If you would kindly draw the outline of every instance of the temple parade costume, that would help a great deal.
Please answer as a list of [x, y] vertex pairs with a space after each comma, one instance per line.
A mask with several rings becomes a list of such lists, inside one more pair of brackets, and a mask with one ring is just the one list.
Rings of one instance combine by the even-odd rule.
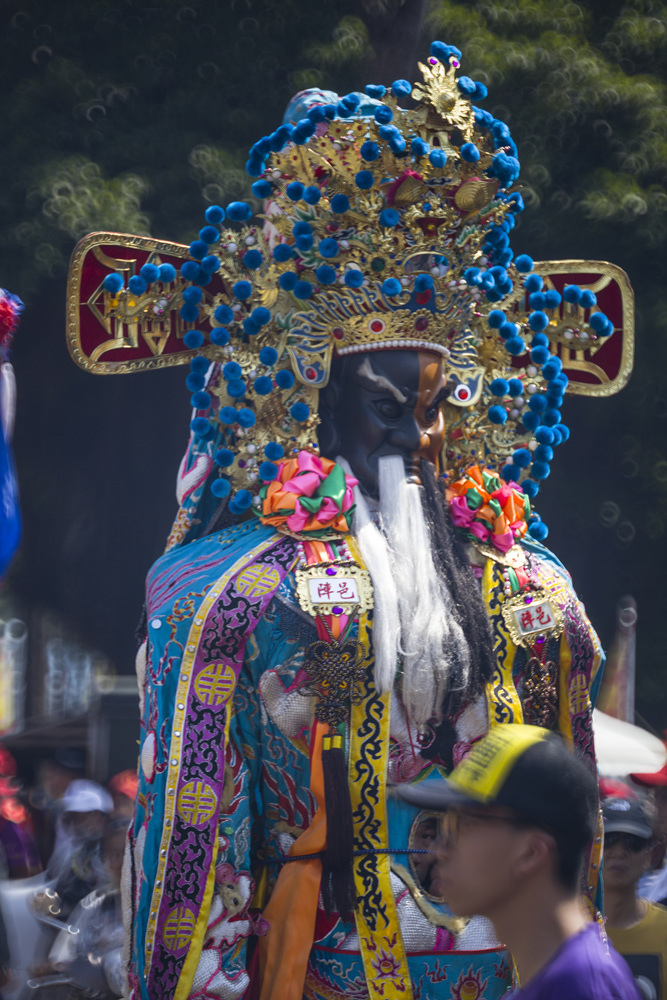
[[[193, 412], [190, 443], [178, 474], [179, 509], [166, 549], [147, 577], [146, 641], [137, 658], [142, 708], [139, 794], [125, 868], [131, 998], [337, 998], [496, 998], [511, 982], [510, 959], [483, 918], [460, 921], [429, 890], [429, 855], [435, 817], [386, 795], [390, 782], [430, 780], [448, 772], [489, 727], [519, 720], [559, 730], [594, 769], [592, 706], [603, 655], [565, 569], [542, 544], [547, 528], [530, 508], [558, 445], [570, 435], [559, 412], [566, 391], [603, 395], [623, 387], [632, 365], [632, 304], [626, 278], [613, 264], [514, 260], [508, 239], [523, 202], [516, 187], [519, 165], [508, 127], [474, 105], [487, 91], [458, 72], [461, 53], [437, 41], [415, 87], [403, 80], [342, 98], [314, 91], [296, 96], [285, 124], [253, 146], [247, 165], [265, 224], [258, 226], [247, 203], [208, 207], [200, 236], [187, 248], [138, 237], [93, 233], [74, 253], [69, 292], [70, 350], [92, 372], [130, 371], [189, 361]], [[595, 906], [600, 840], [592, 846], [584, 892]]]

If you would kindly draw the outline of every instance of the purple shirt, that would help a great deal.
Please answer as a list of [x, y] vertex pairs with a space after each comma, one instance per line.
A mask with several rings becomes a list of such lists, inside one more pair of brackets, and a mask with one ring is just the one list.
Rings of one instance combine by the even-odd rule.
[[614, 949], [597, 923], [592, 923], [579, 933], [564, 942], [546, 966], [541, 970], [522, 988], [511, 994], [511, 1000], [639, 1000], [639, 993], [628, 965]]

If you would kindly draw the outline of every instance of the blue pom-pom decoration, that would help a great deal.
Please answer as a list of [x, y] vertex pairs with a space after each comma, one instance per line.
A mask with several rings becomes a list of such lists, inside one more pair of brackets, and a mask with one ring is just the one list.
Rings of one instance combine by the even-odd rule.
[[395, 278], [387, 278], [382, 282], [381, 289], [383, 294], [388, 297], [392, 297], [400, 294], [402, 287], [400, 281]]
[[457, 47], [445, 44], [441, 41], [436, 40], [431, 43], [430, 50], [430, 54], [444, 63], [447, 64], [452, 57], [458, 60], [462, 58], [462, 53]]
[[269, 442], [264, 449], [264, 453], [267, 458], [272, 461], [276, 461], [282, 458], [284, 454], [284, 448], [276, 442]]
[[505, 345], [508, 352], [513, 356], [517, 356], [523, 353], [525, 349], [525, 342], [522, 337], [517, 336], [517, 337], [508, 338]]
[[594, 292], [588, 289], [586, 289], [581, 291], [581, 296], [579, 302], [580, 306], [584, 308], [591, 308], [597, 304], [597, 298]]
[[489, 312], [488, 317], [488, 324], [491, 329], [499, 329], [506, 320], [505, 313], [500, 310], [494, 309]]
[[399, 213], [395, 209], [389, 208], [385, 208], [380, 212], [379, 219], [380, 225], [387, 228], [395, 227], [399, 221]]
[[270, 196], [273, 186], [270, 181], [263, 179], [254, 182], [251, 186], [251, 191], [256, 197], [264, 199]]
[[550, 445], [541, 444], [534, 450], [534, 459], [538, 461], [551, 462], [554, 454], [553, 449]]
[[362, 190], [367, 190], [373, 187], [374, 179], [372, 172], [368, 170], [361, 170], [355, 176], [355, 180], [356, 186]]
[[148, 285], [158, 280], [159, 276], [159, 269], [156, 265], [149, 263], [142, 265], [139, 274], [145, 280]]
[[202, 240], [196, 240], [190, 243], [189, 250], [190, 254], [195, 260], [200, 261], [208, 254], [208, 244]]
[[409, 96], [412, 90], [412, 86], [407, 79], [396, 79], [391, 86], [391, 90], [394, 96], [398, 98], [402, 96]]
[[553, 356], [542, 366], [542, 374], [545, 379], [549, 381], [557, 377], [562, 367], [562, 363], [559, 357]]
[[212, 436], [213, 429], [208, 419], [204, 417], [196, 417], [190, 422], [190, 427], [193, 433], [198, 437], [206, 439]]
[[371, 162], [378, 159], [379, 155], [379, 148], [378, 144], [370, 140], [366, 140], [360, 147], [360, 154], [363, 159], [368, 162]]
[[165, 263], [160, 265], [158, 269], [159, 273], [159, 280], [165, 284], [173, 282], [175, 280], [177, 273], [175, 267], [171, 264]]
[[545, 312], [539, 311], [535, 311], [530, 314], [528, 318], [528, 323], [532, 330], [539, 332], [545, 331], [549, 324], [549, 319]]
[[387, 88], [382, 85], [377, 85], [367, 84], [365, 87], [365, 94], [373, 99], [380, 100], [384, 97]]
[[351, 268], [344, 273], [344, 282], [347, 287], [358, 288], [362, 286], [364, 282], [364, 276], [362, 271], [355, 268]]
[[[269, 309], [262, 306], [254, 308], [251, 314], [251, 319], [260, 327], [268, 323], [271, 318], [271, 313]], [[260, 359], [261, 357], [261, 351], [260, 353]]]
[[294, 376], [290, 370], [286, 369], [282, 369], [276, 373], [275, 380], [280, 389], [290, 389], [294, 384]]
[[506, 423], [507, 419], [507, 412], [504, 407], [497, 405], [492, 405], [488, 411], [488, 417], [491, 423], [498, 425], [502, 425]]
[[[608, 324], [608, 321], [606, 315], [600, 312], [596, 312], [591, 315], [589, 319], [589, 325], [596, 333], [600, 334], [605, 331]], [[130, 279], [130, 284], [131, 282], [133, 279]]]
[[216, 327], [211, 330], [210, 339], [212, 343], [218, 346], [223, 346], [229, 343], [230, 339], [230, 335], [227, 329], [220, 327]]
[[545, 306], [550, 310], [559, 306], [561, 302], [561, 296], [559, 292], [554, 289], [544, 292]]
[[343, 194], [335, 194], [330, 200], [331, 211], [337, 214], [342, 214], [348, 211], [350, 206], [349, 198]]
[[537, 365], [542, 365], [550, 358], [550, 354], [548, 348], [544, 346], [538, 346], [531, 349], [531, 360]]
[[273, 250], [273, 259], [280, 263], [283, 263], [289, 260], [293, 257], [293, 252], [291, 247], [284, 243], [280, 243], [275, 246]]
[[281, 275], [278, 281], [279, 285], [283, 290], [292, 291], [297, 283], [297, 274], [291, 270]]
[[312, 235], [313, 230], [311, 224], [305, 221], [299, 220], [292, 228], [292, 234], [296, 237], [304, 235]]
[[528, 531], [532, 538], [540, 542], [545, 540], [548, 536], [549, 530], [546, 524], [542, 521], [537, 521], [530, 525]]
[[256, 323], [251, 317], [248, 317], [243, 320], [243, 328], [245, 333], [249, 336], [255, 336], [259, 332], [260, 328], [260, 324]]
[[255, 413], [248, 407], [242, 407], [237, 412], [237, 418], [239, 423], [242, 427], [247, 428], [254, 425], [256, 421]]
[[522, 422], [527, 430], [533, 431], [540, 425], [540, 416], [536, 413], [530, 410], [521, 415]]
[[[217, 451], [214, 456], [214, 460], [217, 465], [223, 468], [229, 467], [233, 464], [235, 456], [233, 451], [226, 448], [222, 448]], [[235, 415], [236, 411], [234, 411]]]
[[202, 228], [199, 233], [199, 237], [200, 241], [208, 245], [216, 243], [220, 238], [220, 233], [218, 229], [210, 225]]
[[318, 187], [313, 185], [310, 185], [305, 188], [303, 195], [303, 200], [310, 205], [315, 205], [321, 200], [321, 193]]
[[333, 284], [336, 280], [337, 273], [335, 269], [326, 263], [316, 268], [314, 272], [320, 284], [325, 285]]
[[303, 300], [307, 299], [311, 297], [314, 289], [312, 284], [305, 280], [297, 280], [293, 289], [293, 293], [296, 298]]
[[228, 495], [231, 489], [230, 484], [225, 478], [217, 478], [211, 484], [210, 489], [212, 494], [218, 498], [221, 499]]
[[243, 262], [246, 267], [253, 270], [259, 268], [263, 261], [263, 256], [260, 250], [254, 249], [250, 249], [243, 255]]
[[236, 298], [242, 301], [250, 297], [252, 293], [252, 286], [249, 281], [242, 280], [235, 282], [232, 288], [233, 293]]
[[264, 346], [259, 353], [259, 362], [268, 366], [272, 366], [278, 360], [278, 353], [276, 349], [270, 346]]
[[230, 511], [235, 514], [239, 514], [245, 512], [250, 507], [252, 500], [252, 495], [249, 490], [241, 489], [234, 496], [230, 502], [229, 507]]
[[200, 267], [204, 274], [212, 274], [219, 270], [220, 266], [220, 259], [215, 255], [208, 255], [201, 260]]
[[540, 310], [544, 308], [546, 304], [546, 294], [540, 291], [531, 293], [528, 298], [529, 305], [531, 309]]
[[539, 488], [538, 484], [531, 480], [526, 480], [519, 485], [523, 493], [529, 497], [529, 499], [534, 499], [539, 492]]
[[560, 423], [561, 419], [561, 414], [559, 410], [551, 408], [547, 408], [542, 415], [542, 422], [547, 426], [554, 426]]
[[376, 122], [380, 125], [385, 125], [392, 121], [393, 117], [393, 112], [389, 107], [384, 104], [374, 109], [374, 117]]
[[480, 157], [480, 152], [476, 145], [470, 142], [466, 142], [460, 148], [460, 153], [463, 160], [470, 163], [475, 163], [479, 161]]
[[198, 318], [199, 313], [197, 305], [193, 303], [189, 303], [185, 302], [179, 309], [179, 316], [187, 323], [194, 323]]
[[230, 203], [227, 207], [226, 212], [227, 218], [232, 221], [239, 222], [248, 221], [252, 216], [252, 209], [250, 205], [245, 202], [236, 201]]
[[260, 463], [258, 471], [259, 478], [265, 481], [274, 480], [278, 474], [278, 467], [273, 463], [269, 461]]
[[183, 290], [183, 299], [186, 303], [197, 304], [202, 300], [203, 295], [202, 290], [198, 287], [191, 286]]
[[469, 77], [464, 75], [457, 79], [457, 85], [462, 94], [469, 97], [474, 94], [476, 86], [475, 82]]
[[490, 384], [489, 388], [491, 393], [496, 396], [501, 397], [508, 395], [509, 391], [509, 384], [507, 380], [503, 378], [495, 378]]
[[531, 341], [531, 347], [536, 347], [540, 346], [549, 347], [549, 339], [547, 335], [542, 332], [538, 333], [535, 333]]
[[543, 286], [543, 280], [541, 276], [535, 273], [528, 275], [523, 284], [524, 288], [529, 292], [540, 292]]
[[196, 356], [190, 360], [190, 368], [193, 373], [200, 375], [204, 375], [207, 373], [209, 366], [209, 360], [201, 356]]
[[233, 398], [239, 398], [245, 395], [246, 389], [246, 384], [240, 379], [231, 379], [227, 385], [227, 393]]
[[561, 437], [562, 442], [567, 441], [570, 437], [570, 430], [568, 426], [561, 423], [556, 424], [552, 430], [559, 432]]
[[510, 397], [515, 398], [522, 396], [524, 390], [523, 383], [519, 379], [515, 378], [511, 378], [508, 383], [509, 389], [509, 393]]
[[241, 367], [237, 362], [229, 361], [223, 366], [222, 371], [223, 378], [227, 381], [240, 378], [242, 371]]
[[506, 482], [517, 481], [520, 475], [520, 468], [516, 465], [508, 463], [501, 470], [501, 478]]
[[550, 473], [550, 467], [548, 463], [536, 461], [532, 463], [531, 474], [532, 478], [539, 480], [546, 479]]
[[321, 240], [318, 246], [318, 251], [321, 256], [325, 258], [333, 258], [337, 256], [339, 252], [339, 244], [335, 239], [328, 237]]
[[554, 432], [552, 428], [545, 426], [541, 426], [535, 430], [535, 437], [539, 444], [546, 445], [551, 445], [554, 440]]
[[506, 321], [499, 326], [499, 334], [503, 339], [508, 340], [518, 336], [519, 334], [519, 329], [518, 325], [512, 322]]
[[225, 213], [222, 207], [217, 205], [211, 205], [206, 209], [204, 214], [207, 222], [216, 225], [220, 224], [225, 218]]
[[145, 279], [139, 275], [134, 275], [128, 279], [128, 287], [131, 293], [135, 295], [141, 295], [147, 291], [147, 283]]
[[231, 425], [237, 422], [238, 416], [238, 412], [233, 406], [223, 406], [219, 412], [219, 418], [221, 422], [227, 425]]
[[255, 392], [259, 395], [268, 395], [273, 389], [273, 383], [271, 378], [267, 376], [259, 376], [254, 382], [253, 387]]
[[582, 292], [578, 285], [567, 285], [563, 291], [563, 299], [570, 304], [579, 304]]
[[514, 464], [521, 468], [527, 468], [531, 463], [532, 459], [531, 452], [526, 448], [520, 448], [515, 450], [512, 457]]
[[199, 372], [191, 372], [185, 379], [186, 388], [192, 392], [203, 389], [205, 383], [205, 379], [203, 374]]
[[190, 330], [185, 335], [183, 339], [185, 346], [190, 349], [198, 349], [204, 342], [203, 334], [197, 330]]
[[543, 412], [547, 408], [547, 404], [545, 396], [539, 394], [535, 394], [530, 397], [528, 404], [530, 410], [538, 414]]
[[114, 295], [118, 293], [124, 286], [123, 278], [118, 273], [111, 273], [105, 277], [103, 284], [106, 291]]
[[412, 155], [416, 157], [426, 156], [429, 152], [429, 145], [424, 140], [419, 137], [414, 137], [411, 141], [410, 148]]
[[307, 420], [310, 414], [310, 409], [306, 403], [298, 401], [292, 405], [289, 412], [293, 419], [299, 422], [303, 422]]
[[433, 277], [430, 274], [422, 273], [415, 278], [414, 288], [416, 293], [420, 294], [426, 291], [434, 290], [435, 285]]
[[443, 149], [433, 149], [429, 155], [429, 161], [431, 165], [437, 168], [441, 168], [445, 166], [447, 161], [447, 155]]
[[224, 304], [216, 307], [214, 313], [214, 317], [217, 322], [224, 324], [233, 322], [234, 318], [234, 313], [230, 306]]
[[526, 254], [521, 254], [516, 257], [514, 264], [518, 272], [524, 273], [532, 271], [534, 264], [533, 258]]

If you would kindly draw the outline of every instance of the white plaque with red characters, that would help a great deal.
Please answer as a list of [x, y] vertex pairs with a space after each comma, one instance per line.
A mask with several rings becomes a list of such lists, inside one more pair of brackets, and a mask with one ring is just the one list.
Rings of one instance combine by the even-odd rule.
[[350, 614], [354, 608], [354, 614], [373, 608], [373, 597], [372, 586], [368, 572], [353, 562], [320, 564], [296, 570], [297, 596], [300, 604], [304, 611], [313, 616], [324, 614]]
[[564, 626], [562, 613], [560, 609], [543, 591], [533, 590], [513, 597], [505, 602], [502, 609], [504, 619], [511, 636], [516, 645], [528, 646], [541, 635], [551, 638], [561, 634]]

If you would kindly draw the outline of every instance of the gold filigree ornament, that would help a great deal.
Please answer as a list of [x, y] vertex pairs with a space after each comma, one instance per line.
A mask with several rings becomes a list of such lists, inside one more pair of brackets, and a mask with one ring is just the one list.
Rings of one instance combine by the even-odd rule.
[[[475, 462], [500, 470], [507, 462], [517, 483], [539, 480], [541, 459], [534, 460], [536, 426], [558, 427], [555, 444], [564, 438], [559, 407], [562, 394], [609, 395], [628, 381], [633, 357], [633, 301], [627, 276], [615, 265], [593, 261], [532, 262], [525, 254], [514, 259], [508, 243], [521, 202], [517, 181], [519, 165], [507, 126], [471, 103], [484, 97], [485, 88], [460, 74], [457, 51], [435, 42], [428, 61], [420, 65], [423, 79], [412, 87], [405, 81], [342, 98], [335, 105], [317, 91], [298, 96], [289, 110], [291, 121], [254, 145], [247, 163], [262, 210], [257, 217], [244, 201], [206, 209], [206, 224], [189, 248], [143, 237], [94, 233], [74, 251], [68, 287], [68, 344], [76, 363], [90, 371], [112, 373], [192, 363], [188, 386], [193, 393], [193, 437], [187, 463], [222, 461], [212, 489], [217, 497], [244, 491], [244, 505], [275, 472], [277, 456], [317, 450], [318, 397], [336, 356], [397, 348], [432, 351], [442, 356], [449, 379], [449, 437], [442, 467], [456, 477]], [[531, 406], [534, 395], [546, 396], [548, 414]], [[411, 92], [412, 108], [401, 107], [400, 99]], [[517, 450], [529, 460], [514, 464]]]
[[323, 563], [296, 570], [296, 587], [299, 604], [306, 613], [314, 617], [321, 615], [363, 613], [373, 608], [373, 591], [369, 573], [353, 562], [337, 562], [335, 563]]

